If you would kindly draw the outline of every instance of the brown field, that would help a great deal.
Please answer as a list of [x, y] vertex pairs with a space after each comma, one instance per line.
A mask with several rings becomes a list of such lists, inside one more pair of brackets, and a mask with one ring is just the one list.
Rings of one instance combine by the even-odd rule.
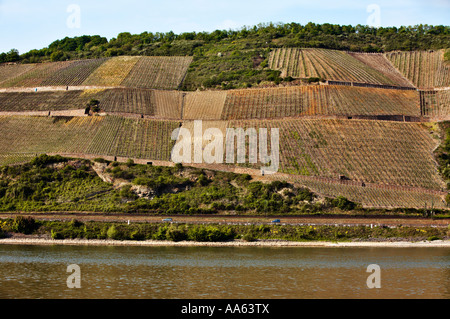
[[0, 85], [1, 87], [2, 83], [8, 80], [19, 76], [31, 70], [36, 67], [36, 64], [2, 64], [4, 65], [0, 65]]
[[414, 87], [414, 85], [399, 72], [390, 62], [386, 57], [386, 56], [380, 53], [359, 53], [349, 52], [348, 54], [366, 64], [372, 68], [378, 71], [390, 79], [394, 83], [399, 86], [406, 87]]
[[89, 77], [83, 82], [83, 85], [88, 86], [120, 86], [141, 57], [120, 56], [109, 59], [98, 67], [95, 71], [91, 73]]
[[44, 81], [52, 76], [57, 72], [62, 69], [69, 67], [74, 61], [68, 61], [66, 62], [52, 62], [37, 64], [33, 67], [17, 76], [10, 78], [0, 83], [0, 87], [4, 88], [19, 87], [37, 87], [41, 86]]
[[193, 58], [191, 57], [161, 57], [157, 56], [155, 57], [141, 57], [124, 81], [123, 81], [122, 85], [135, 88], [144, 88], [161, 89], [174, 90], [179, 87], [186, 74], [188, 68]]
[[386, 74], [382, 72], [382, 68], [375, 68], [360, 59], [358, 59], [347, 53], [342, 51], [319, 49], [284, 48], [272, 50], [269, 60], [269, 65], [271, 69], [282, 71], [282, 77], [290, 76], [294, 78], [304, 78], [317, 77], [327, 80], [331, 80], [377, 84], [384, 85], [401, 85], [393, 80], [391, 70]]
[[[433, 153], [434, 148], [438, 145], [439, 141], [432, 137], [429, 130], [423, 124], [384, 121], [350, 120], [288, 119], [281, 120], [239, 121], [231, 121], [228, 127], [257, 128], [278, 128], [280, 132], [280, 172], [296, 175], [313, 176], [318, 176], [336, 179], [342, 176], [349, 180], [361, 182], [440, 190], [445, 187], [437, 168]], [[253, 167], [262, 166], [259, 164]]]
[[154, 94], [151, 90], [133, 89], [125, 89], [119, 88], [117, 89], [111, 89], [105, 90], [103, 95], [99, 99], [102, 111], [110, 113], [132, 113], [146, 115], [155, 115], [155, 105], [153, 99]]
[[420, 91], [421, 107], [421, 112], [423, 116], [437, 117], [441, 117], [446, 118], [450, 115], [450, 90], [432, 90], [428, 91]]
[[443, 59], [443, 50], [439, 50], [437, 51], [419, 51], [397, 52], [390, 52], [385, 54], [386, 56], [397, 69], [417, 87], [423, 89], [429, 89], [439, 87], [450, 87], [450, 65], [446, 64]]
[[183, 112], [183, 119], [188, 120], [214, 120], [221, 119], [222, 114], [227, 96], [227, 92], [215, 91], [205, 91], [201, 92], [190, 92], [186, 94]]
[[72, 61], [67, 67], [56, 72], [41, 83], [42, 86], [78, 86], [82, 85], [85, 80], [101, 65], [109, 59], [107, 58], [102, 58], [98, 59], [92, 59], [86, 60]]
[[228, 92], [223, 112], [222, 119], [258, 119], [326, 115], [330, 116], [335, 115], [345, 116], [354, 115], [399, 115], [420, 116], [419, 95], [416, 91], [405, 91], [399, 90], [329, 85], [321, 85], [319, 86], [303, 86], [280, 88], [241, 90], [233, 90]]
[[158, 91], [153, 92], [154, 105], [156, 106], [155, 111], [155, 117], [163, 119], [181, 119], [182, 113], [182, 100], [183, 98], [181, 93], [177, 91]]

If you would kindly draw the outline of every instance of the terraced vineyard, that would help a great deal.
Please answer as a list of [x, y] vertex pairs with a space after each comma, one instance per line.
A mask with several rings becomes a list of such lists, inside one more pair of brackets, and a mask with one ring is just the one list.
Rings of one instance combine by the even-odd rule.
[[0, 112], [17, 112], [40, 111], [73, 110], [71, 109], [84, 109], [89, 97], [82, 97], [82, 91], [50, 91], [46, 92], [40, 92], [34, 93], [24, 92], [0, 93]]
[[[58, 62], [37, 64], [33, 67], [17, 76], [13, 77], [10, 77], [2, 82], [0, 78], [0, 87], [4, 88], [19, 87], [35, 87], [42, 86], [44, 81], [48, 78], [52, 76], [57, 72], [69, 66], [74, 62], [68, 61], [70, 62]], [[16, 68], [16, 66], [5, 66], [5, 68]]]
[[140, 57], [140, 58], [136, 65], [130, 72], [122, 84], [123, 86], [137, 88], [171, 89], [175, 90], [180, 86], [193, 59], [192, 57]]
[[29, 71], [36, 67], [36, 64], [3, 64], [5, 65], [0, 65], [0, 86], [4, 82], [10, 79], [20, 76], [20, 75]]
[[221, 119], [226, 99], [227, 99], [227, 92], [213, 91], [205, 91], [201, 92], [192, 92], [186, 94], [185, 102], [185, 106], [183, 112], [183, 119], [190, 120], [214, 120]]
[[[221, 132], [223, 137], [226, 137], [226, 130], [228, 126], [228, 122], [226, 121], [211, 120], [201, 121], [201, 126], [202, 130], [201, 134], [203, 135], [207, 129], [217, 129]], [[186, 129], [190, 132], [191, 136], [191, 151], [192, 149], [191, 158], [191, 163], [195, 163], [195, 150], [196, 152], [195, 143], [196, 143], [195, 138], [195, 125], [194, 121], [183, 121], [182, 128]], [[202, 148], [202, 152], [206, 146], [212, 141], [205, 139], [201, 139]]]
[[446, 209], [447, 207], [442, 194], [430, 192], [425, 192], [421, 190], [415, 190], [403, 189], [399, 187], [384, 187], [382, 186], [374, 187], [358, 185], [347, 183], [327, 182], [321, 179], [307, 178], [291, 175], [290, 182], [306, 187], [319, 194], [329, 197], [343, 196], [350, 200], [361, 204], [366, 207], [393, 208], [399, 207], [414, 208], [431, 208]]
[[55, 73], [49, 77], [40, 84], [43, 86], [81, 86], [92, 73], [101, 65], [109, 59], [107, 58], [98, 59], [84, 60], [74, 61], [65, 68]]
[[395, 85], [399, 86], [405, 82], [396, 82], [397, 77], [392, 76], [394, 70], [390, 69], [388, 73], [381, 72], [383, 68], [374, 68], [362, 61], [363, 59], [356, 58], [346, 52], [333, 50], [319, 49], [284, 48], [272, 51], [269, 58], [269, 65], [271, 69], [282, 71], [282, 77], [290, 76], [294, 78], [306, 78], [315, 77], [324, 79], [351, 82], [368, 83], [384, 85]]
[[116, 57], [109, 59], [98, 67], [94, 72], [90, 74], [88, 78], [83, 82], [83, 85], [90, 86], [118, 86], [122, 83], [139, 60], [139, 57], [134, 57], [122, 56], [120, 57]]
[[99, 117], [52, 118], [42, 117], [24, 117], [20, 116], [12, 117], [2, 117], [0, 119], [0, 133], [2, 137], [2, 143], [0, 144], [1, 164], [11, 162], [10, 159], [19, 156], [26, 157], [33, 156], [44, 153], [81, 153], [85, 152], [92, 136], [100, 126], [103, 119]]
[[280, 128], [280, 171], [287, 174], [313, 176], [321, 176], [336, 179], [343, 175], [350, 180], [368, 183], [395, 185], [441, 190], [445, 186], [440, 176], [432, 152], [439, 142], [431, 136], [428, 130], [421, 124], [383, 121], [348, 120], [286, 119], [282, 121], [273, 120], [251, 121], [231, 121], [228, 127], [239, 127], [246, 128], [251, 127]]
[[0, 88], [52, 86], [99, 86], [110, 87], [123, 86], [131, 88], [145, 88], [171, 90], [178, 89], [181, 84], [192, 61], [193, 57], [152, 57], [130, 56], [118, 56], [120, 57], [72, 61], [34, 64], [0, 65]]
[[74, 90], [66, 91], [17, 92], [0, 93], [0, 112], [25, 112], [48, 111], [76, 110], [85, 109], [88, 102], [92, 99], [98, 100], [102, 111], [107, 113], [130, 114], [144, 115], [164, 119], [181, 119], [181, 115], [182, 93], [175, 91], [159, 91], [144, 89], [119, 88], [115, 89]]
[[378, 53], [361, 53], [349, 52], [348, 54], [364, 63], [374, 69], [378, 71], [387, 77], [392, 80], [392, 82], [399, 86], [406, 87], [414, 87], [414, 85], [399, 72], [390, 62], [385, 55]]
[[93, 138], [85, 153], [110, 156], [119, 156], [123, 157], [170, 161], [170, 155], [175, 142], [171, 140], [171, 135], [174, 130], [179, 127], [179, 122], [173, 121], [163, 121], [153, 120], [133, 119], [114, 116], [108, 116], [103, 121], [101, 126]]
[[181, 117], [182, 93], [175, 91], [166, 91], [142, 89], [122, 88], [118, 89], [109, 89], [98, 92], [94, 97], [99, 100], [102, 111], [109, 113], [128, 114], [146, 115], [154, 118], [179, 120]]
[[38, 117], [0, 117], [0, 132], [2, 139], [0, 146], [0, 165], [16, 163], [43, 153], [54, 153], [85, 154], [118, 156], [169, 161], [171, 150], [175, 142], [171, 140], [171, 132], [179, 126], [178, 122], [131, 119], [113, 116], [103, 117], [60, 117], [56, 118]]
[[[370, 207], [422, 207], [426, 205], [447, 208], [443, 201], [445, 185], [433, 154], [440, 141], [437, 132], [428, 129], [426, 124], [400, 121], [444, 120], [450, 116], [450, 90], [435, 87], [448, 86], [448, 66], [443, 64], [441, 52], [410, 52], [382, 54], [349, 53], [331, 50], [286, 48], [274, 50], [269, 57], [270, 68], [283, 71], [282, 76], [301, 78], [318, 77], [330, 80], [381, 85], [386, 87], [371, 87], [336, 85], [297, 85], [293, 83], [271, 88], [184, 92], [178, 91], [193, 57], [122, 57], [40, 64], [0, 66], [0, 112], [4, 112], [0, 119], [0, 166], [27, 161], [38, 154], [53, 153], [100, 157], [105, 156], [170, 162], [172, 149], [176, 142], [171, 139], [172, 132], [181, 126], [194, 134], [194, 120], [203, 120], [201, 129], [218, 128], [225, 138], [227, 128], [280, 129], [280, 173], [266, 178], [283, 178], [310, 188], [314, 191], [329, 197], [342, 196]], [[251, 163], [230, 164], [211, 164], [218, 169], [260, 169], [262, 163]], [[91, 99], [98, 99], [103, 116], [84, 116], [84, 109]], [[29, 88], [38, 86], [71, 86], [70, 90], [63, 88], [33, 91]], [[430, 89], [422, 90], [399, 90], [387, 86], [410, 87], [414, 85]], [[202, 139], [202, 151], [209, 147], [209, 141]], [[18, 116], [16, 112], [28, 112], [28, 116]], [[247, 150], [251, 145], [248, 140], [244, 143]]]
[[155, 106], [152, 99], [153, 95], [151, 90], [129, 89], [111, 89], [109, 90], [105, 90], [101, 98], [99, 98], [101, 109], [106, 112], [117, 113], [133, 113], [149, 115], [155, 115]]
[[437, 51], [420, 51], [398, 52], [393, 52], [385, 53], [386, 56], [399, 71], [406, 77], [417, 87], [423, 89], [429, 89], [439, 87], [450, 87], [450, 65], [445, 63], [443, 57], [443, 50]]
[[158, 90], [154, 92], [153, 99], [156, 106], [155, 111], [155, 117], [165, 119], [181, 119], [182, 113], [182, 101], [183, 97], [181, 92], [175, 91], [162, 91]]
[[325, 85], [326, 86], [307, 86], [265, 89], [235, 90], [228, 92], [223, 112], [222, 119], [256, 119], [324, 115], [340, 115], [344, 116], [355, 115], [399, 115], [420, 116], [419, 97], [417, 91], [409, 91], [353, 87]]
[[420, 91], [421, 107], [421, 111], [424, 116], [436, 117], [440, 117], [445, 118], [450, 116], [450, 90], [433, 90], [429, 91]]
[[[125, 88], [110, 89], [30, 92], [14, 92], [0, 93], [0, 112], [52, 111], [63, 110], [84, 109], [89, 99], [96, 99], [100, 101], [101, 110], [110, 113], [125, 113], [151, 116], [163, 119], [179, 119], [192, 120], [197, 119], [212, 120], [253, 119], [276, 118], [307, 116], [358, 116], [392, 115], [421, 116], [421, 110], [419, 104], [420, 99], [419, 92], [396, 90], [325, 85], [323, 86], [303, 86], [278, 88], [220, 91], [211, 91], [182, 93], [178, 91], [167, 91]], [[437, 93], [441, 97], [441, 104], [446, 105], [446, 92]], [[446, 112], [441, 105], [442, 112]]]

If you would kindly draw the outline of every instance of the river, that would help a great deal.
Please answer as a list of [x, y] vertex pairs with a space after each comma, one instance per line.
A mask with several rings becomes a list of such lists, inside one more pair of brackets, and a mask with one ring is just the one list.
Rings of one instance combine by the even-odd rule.
[[[0, 299], [7, 299], [211, 299], [324, 299], [345, 298], [358, 299], [417, 298], [450, 299], [450, 248], [374, 248], [240, 247], [172, 247], [80, 246], [0, 245]], [[367, 284], [368, 278], [373, 274], [366, 269], [373, 264], [378, 265], [377, 279], [382, 287], [370, 289]], [[68, 276], [79, 275], [81, 288], [68, 288]], [[72, 273], [67, 271], [67, 267], [74, 264], [79, 266], [79, 272]]]

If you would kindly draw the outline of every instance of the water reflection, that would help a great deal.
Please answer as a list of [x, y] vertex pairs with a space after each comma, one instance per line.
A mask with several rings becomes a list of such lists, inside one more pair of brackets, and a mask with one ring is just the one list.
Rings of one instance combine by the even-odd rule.
[[[271, 248], [152, 247], [98, 247], [76, 246], [0, 246], [0, 298], [147, 298], [166, 299], [185, 298], [189, 299], [210, 298], [216, 299], [233, 298], [242, 299], [283, 298], [450, 298], [450, 249], [446, 248]], [[382, 270], [382, 289], [368, 289], [366, 285], [368, 274], [366, 270], [369, 264], [379, 264]], [[81, 289], [67, 289], [66, 281], [69, 274], [66, 270], [69, 264], [78, 264], [81, 268]]]

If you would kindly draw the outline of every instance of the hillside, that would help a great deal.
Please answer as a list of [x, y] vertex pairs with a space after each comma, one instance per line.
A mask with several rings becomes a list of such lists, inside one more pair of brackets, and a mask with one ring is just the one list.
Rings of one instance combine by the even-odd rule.
[[278, 48], [318, 48], [357, 52], [378, 52], [440, 50], [448, 48], [450, 37], [450, 26], [436, 25], [422, 25], [394, 27], [381, 27], [377, 28], [363, 25], [341, 25], [325, 23], [319, 24], [310, 22], [305, 25], [292, 22], [290, 23], [263, 23], [253, 26], [246, 26], [238, 30], [216, 30], [212, 32], [188, 32], [177, 34], [173, 32], [161, 33], [144, 32], [140, 34], [121, 33], [116, 37], [109, 40], [98, 35], [85, 35], [71, 38], [67, 37], [53, 42], [46, 48], [33, 50], [21, 54], [15, 49], [0, 54], [0, 62], [17, 62], [30, 63], [102, 58], [127, 55], [138, 56], [194, 56], [198, 57], [213, 56], [220, 52], [241, 52], [245, 50], [254, 50]]
[[[316, 85], [312, 86], [296, 86], [260, 89], [250, 89], [215, 91], [184, 92], [168, 90], [164, 91], [160, 90], [129, 88], [81, 89], [49, 91], [41, 90], [37, 92], [10, 91], [0, 94], [0, 112], [27, 112], [73, 110], [84, 110], [88, 102], [92, 99], [100, 100], [100, 107], [103, 112], [110, 113], [123, 113], [150, 116], [156, 118], [185, 120], [204, 119], [217, 120], [277, 118], [305, 116], [388, 116], [401, 115], [418, 117], [422, 116], [419, 106], [419, 92], [411, 90], [400, 90], [341, 86], [337, 85]], [[427, 109], [439, 107], [427, 104]], [[438, 95], [443, 95], [448, 91], [444, 91]]]
[[392, 52], [386, 53], [386, 56], [399, 71], [413, 83], [415, 87], [422, 89], [426, 89], [442, 87], [449, 87], [450, 79], [450, 64], [444, 61], [444, 52], [442, 49], [437, 51], [422, 51]]
[[[203, 120], [203, 131], [214, 127], [225, 136], [229, 128], [280, 129], [278, 174], [261, 176], [262, 163], [250, 163], [248, 155], [250, 141], [245, 142], [246, 162], [239, 164], [185, 164], [199, 168], [249, 174], [257, 181], [286, 181], [297, 187], [306, 187], [323, 197], [344, 197], [365, 207], [392, 208], [419, 208], [430, 207], [446, 209], [447, 178], [443, 173], [445, 163], [437, 159], [436, 150], [445, 143], [446, 136], [440, 123], [450, 119], [448, 63], [444, 59], [444, 51], [408, 53], [363, 53], [313, 48], [276, 48], [257, 51], [252, 49], [206, 55], [201, 58], [185, 56], [123, 56], [73, 61], [1, 65], [0, 71], [0, 166], [24, 163], [41, 154], [54, 154], [87, 159], [101, 158], [126, 162], [129, 158], [138, 163], [172, 167], [171, 154], [176, 141], [172, 139], [173, 131], [180, 127], [194, 135], [194, 120]], [[98, 111], [86, 106], [93, 101], [98, 105]], [[207, 149], [208, 141], [202, 140], [203, 150]], [[218, 61], [210, 70], [210, 61]]]
[[185, 57], [131, 57], [124, 56], [120, 57], [73, 61], [24, 65], [23, 70], [17, 65], [0, 65], [0, 88], [20, 87], [75, 86], [90, 86], [113, 87], [121, 86], [135, 88], [177, 89], [180, 85], [193, 58]]
[[403, 78], [401, 74], [386, 61], [383, 61], [383, 55], [374, 53], [369, 54], [355, 53], [348, 53], [334, 50], [316, 49], [308, 49], [288, 48], [286, 49], [278, 49], [271, 52], [269, 60], [269, 65], [273, 69], [282, 71], [281, 77], [306, 78], [314, 77], [338, 81], [367, 83], [383, 85], [394, 85], [406, 87], [413, 87], [410, 83]]

